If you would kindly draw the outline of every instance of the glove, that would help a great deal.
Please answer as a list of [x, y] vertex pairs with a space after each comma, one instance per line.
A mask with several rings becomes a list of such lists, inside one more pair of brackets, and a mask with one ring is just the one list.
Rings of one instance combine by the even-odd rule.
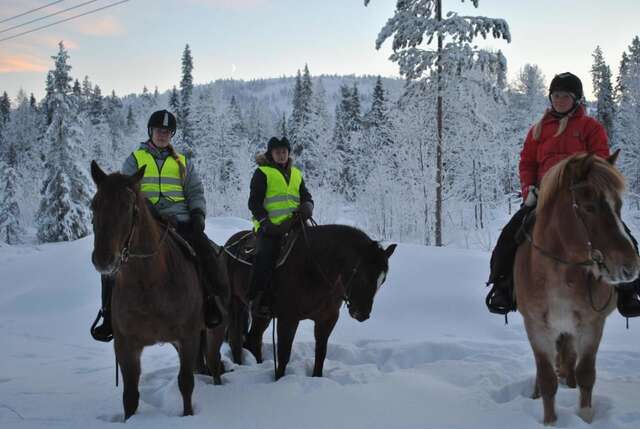
[[191, 223], [192, 228], [194, 232], [200, 233], [204, 232], [205, 226], [205, 217], [204, 212], [200, 209], [194, 209], [190, 211]]
[[268, 236], [274, 237], [278, 237], [282, 236], [287, 233], [288, 233], [291, 228], [292, 223], [290, 219], [278, 225], [273, 224], [270, 219], [266, 219], [262, 224], [261, 229], [264, 229], [264, 234]]
[[536, 186], [531, 184], [528, 188], [527, 194], [524, 203], [524, 205], [528, 207], [532, 207], [536, 206], [538, 197], [538, 190]]
[[299, 215], [303, 221], [305, 221], [311, 218], [313, 213], [313, 210], [314, 206], [312, 202], [308, 201], [306, 202], [305, 202], [299, 206], [298, 211]]

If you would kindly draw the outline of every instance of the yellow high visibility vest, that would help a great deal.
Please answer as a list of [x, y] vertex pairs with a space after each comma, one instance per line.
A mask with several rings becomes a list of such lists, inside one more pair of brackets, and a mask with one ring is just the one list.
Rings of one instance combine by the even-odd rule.
[[[267, 183], [265, 197], [263, 205], [267, 212], [270, 220], [273, 224], [278, 225], [291, 218], [293, 213], [300, 206], [300, 188], [302, 181], [302, 173], [297, 167], [291, 167], [291, 175], [288, 185], [281, 171], [274, 167], [268, 166], [260, 166], [259, 169], [266, 175]], [[260, 223], [254, 218], [254, 231], [259, 231]]]
[[[154, 204], [157, 204], [161, 196], [173, 202], [180, 202], [185, 200], [183, 184], [181, 179], [179, 166], [175, 159], [170, 156], [165, 159], [160, 172], [155, 159], [147, 150], [139, 149], [132, 153], [136, 160], [139, 169], [146, 165], [144, 176], [141, 183], [141, 191], [146, 198]], [[180, 160], [186, 169], [186, 159], [184, 155], [178, 154]]]

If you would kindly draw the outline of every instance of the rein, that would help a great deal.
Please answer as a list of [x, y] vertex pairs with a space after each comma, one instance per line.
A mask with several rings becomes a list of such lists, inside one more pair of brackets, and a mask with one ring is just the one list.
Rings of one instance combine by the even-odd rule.
[[168, 222], [156, 249], [150, 253], [132, 253], [131, 248], [133, 237], [135, 232], [139, 214], [139, 207], [134, 203], [131, 227], [125, 244], [122, 250], [119, 262], [114, 274], [125, 264], [127, 263], [130, 258], [138, 258], [140, 259], [149, 258], [157, 255], [165, 242], [169, 232], [170, 226]]
[[[338, 283], [342, 284], [343, 290], [343, 300], [346, 304], [348, 308], [350, 308], [351, 302], [351, 296], [353, 288], [353, 281], [359, 269], [362, 262], [362, 257], [360, 257], [351, 272], [351, 274], [347, 282], [343, 284], [341, 276], [336, 281], [332, 282], [315, 258], [311, 258], [315, 267], [327, 284], [332, 288]], [[311, 248], [306, 230], [307, 226], [304, 221], [300, 218], [301, 227], [307, 249], [311, 254]], [[311, 220], [313, 227], [317, 226], [317, 223], [313, 219]]]
[[524, 228], [525, 237], [532, 247], [544, 256], [558, 263], [569, 266], [589, 267], [595, 264], [602, 270], [608, 270], [604, 264], [604, 258], [602, 252], [597, 249], [593, 249], [592, 243], [589, 237], [588, 230], [584, 221], [584, 220], [577, 210], [579, 207], [575, 195], [575, 189], [587, 186], [586, 182], [581, 184], [571, 185], [570, 188], [572, 199], [572, 208], [575, 215], [579, 221], [585, 233], [588, 254], [588, 258], [584, 260], [576, 262], [564, 259], [548, 251], [535, 243], [531, 234]]
[[[539, 246], [534, 242], [530, 233], [524, 228], [525, 235], [531, 246], [544, 256], [558, 263], [569, 266], [588, 267], [596, 264], [600, 270], [608, 270], [604, 262], [604, 257], [601, 251], [593, 248], [589, 235], [588, 229], [584, 220], [578, 211], [579, 206], [575, 196], [575, 190], [579, 188], [587, 186], [586, 182], [578, 184], [573, 184], [569, 187], [572, 198], [572, 207], [574, 214], [578, 220], [584, 231], [588, 253], [588, 258], [582, 261], [576, 262], [569, 261], [559, 257]], [[591, 277], [588, 282], [589, 301], [592, 309], [598, 313], [604, 312], [611, 302], [613, 295], [613, 287], [611, 287], [609, 296], [605, 304], [600, 308], [596, 308], [593, 298], [593, 282]]]

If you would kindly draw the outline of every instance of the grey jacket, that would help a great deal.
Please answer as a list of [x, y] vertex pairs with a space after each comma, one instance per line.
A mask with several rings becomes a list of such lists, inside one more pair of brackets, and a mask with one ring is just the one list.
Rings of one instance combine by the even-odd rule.
[[[185, 200], [181, 202], [173, 202], [161, 196], [155, 207], [162, 216], [171, 217], [175, 216], [178, 222], [186, 222], [190, 221], [190, 212], [195, 209], [200, 209], [206, 217], [206, 203], [204, 195], [204, 190], [202, 182], [194, 168], [193, 162], [187, 160], [185, 180], [183, 188], [184, 192]], [[160, 171], [166, 158], [170, 156], [170, 151], [165, 149], [159, 149], [150, 144], [150, 142], [142, 142], [139, 149], [145, 150], [152, 155], [155, 160]], [[125, 161], [121, 170], [122, 174], [131, 175], [139, 170], [136, 159], [132, 153]]]

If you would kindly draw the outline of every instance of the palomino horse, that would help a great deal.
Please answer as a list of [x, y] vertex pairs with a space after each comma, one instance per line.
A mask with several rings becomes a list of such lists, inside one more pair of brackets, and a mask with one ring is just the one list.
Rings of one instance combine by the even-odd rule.
[[[324, 225], [311, 228], [303, 227], [303, 232], [294, 245], [286, 262], [273, 273], [272, 288], [274, 295], [273, 315], [277, 318], [278, 348], [276, 380], [284, 376], [298, 324], [302, 320], [309, 319], [315, 321], [315, 361], [313, 376], [321, 377], [327, 349], [328, 339], [338, 319], [341, 305], [344, 300], [351, 316], [361, 322], [369, 318], [375, 294], [386, 279], [389, 258], [396, 248], [395, 243], [383, 249], [378, 242], [371, 240], [364, 232], [352, 227], [341, 225]], [[228, 256], [227, 268], [232, 290], [232, 301], [230, 314], [229, 340], [234, 362], [242, 364], [242, 342], [248, 290], [251, 267]], [[244, 345], [254, 354], [258, 362], [262, 362], [262, 337], [271, 320], [262, 318], [254, 318]], [[227, 240], [227, 245], [234, 243], [249, 231], [241, 231]]]
[[551, 424], [556, 421], [555, 400], [559, 376], [565, 378], [568, 386], [580, 388], [580, 417], [588, 423], [593, 420], [592, 392], [595, 381], [595, 361], [606, 318], [616, 306], [615, 284], [632, 281], [638, 276], [640, 265], [634, 246], [620, 219], [621, 197], [624, 187], [624, 179], [613, 165], [618, 153], [605, 160], [593, 155], [581, 154], [575, 155], [557, 164], [543, 177], [533, 233], [517, 251], [515, 265], [515, 288], [518, 304], [533, 351], [537, 369], [535, 397], [542, 395], [544, 410], [544, 424]]
[[[97, 271], [104, 275], [116, 275], [116, 282], [112, 297], [112, 319], [115, 354], [120, 365], [124, 383], [123, 398], [125, 420], [136, 412], [139, 401], [138, 383], [141, 371], [140, 358], [143, 348], [161, 342], [172, 343], [178, 351], [180, 362], [178, 382], [183, 401], [184, 415], [193, 415], [191, 395], [194, 387], [194, 368], [200, 344], [200, 333], [205, 329], [203, 307], [203, 299], [196, 266], [169, 234], [168, 225], [163, 225], [154, 219], [139, 189], [144, 173], [144, 167], [131, 177], [117, 173], [106, 175], [94, 161], [91, 165], [91, 173], [98, 190], [91, 203], [93, 215], [94, 247], [92, 261]], [[216, 384], [220, 384], [221, 365], [219, 350], [224, 337], [224, 325], [207, 331], [207, 364]]]

